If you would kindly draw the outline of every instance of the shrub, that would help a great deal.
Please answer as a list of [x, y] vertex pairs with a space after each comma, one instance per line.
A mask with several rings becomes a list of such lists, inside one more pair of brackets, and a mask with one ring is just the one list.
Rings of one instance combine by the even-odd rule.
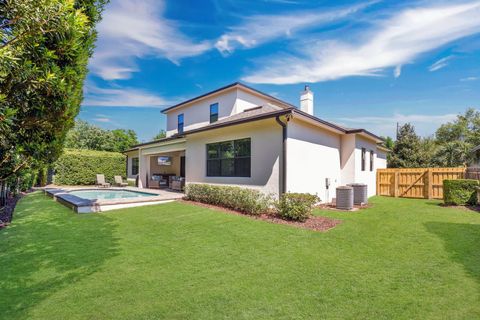
[[126, 171], [126, 162], [125, 157], [122, 153], [89, 150], [83, 149], [66, 149], [62, 156], [58, 159], [54, 165], [55, 176], [54, 179], [54, 184], [73, 185], [92, 185], [96, 183], [96, 174], [104, 174], [106, 181], [112, 183], [116, 174], [125, 177]]
[[459, 180], [443, 180], [444, 203], [448, 205], [473, 205], [477, 203], [477, 189], [479, 186], [479, 180], [457, 179]]
[[314, 205], [320, 201], [319, 196], [306, 193], [284, 193], [280, 198], [275, 204], [276, 209], [279, 216], [283, 218], [288, 220], [305, 221], [310, 215], [313, 209]]
[[185, 189], [186, 195], [186, 199], [200, 202], [208, 204], [216, 205], [254, 215], [258, 215], [267, 211], [269, 207], [270, 201], [269, 197], [257, 190], [228, 186], [220, 186], [204, 184], [188, 184]]

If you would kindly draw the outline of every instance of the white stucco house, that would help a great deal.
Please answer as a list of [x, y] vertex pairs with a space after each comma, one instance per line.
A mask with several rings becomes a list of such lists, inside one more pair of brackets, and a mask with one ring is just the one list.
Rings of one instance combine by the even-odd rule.
[[313, 114], [313, 94], [307, 86], [301, 94], [299, 108], [241, 83], [235, 83], [169, 107], [162, 111], [167, 117], [167, 138], [140, 144], [124, 152], [127, 156], [127, 177], [137, 179], [140, 188], [167, 187], [170, 176], [184, 176], [186, 184], [200, 183], [232, 185], [257, 189], [277, 196], [284, 192], [297, 192], [317, 194], [323, 201], [330, 201], [335, 195], [335, 187], [352, 183], [367, 183], [369, 196], [376, 194], [376, 169], [386, 167], [386, 149], [380, 145], [383, 139], [364, 129], [352, 129], [322, 120]]

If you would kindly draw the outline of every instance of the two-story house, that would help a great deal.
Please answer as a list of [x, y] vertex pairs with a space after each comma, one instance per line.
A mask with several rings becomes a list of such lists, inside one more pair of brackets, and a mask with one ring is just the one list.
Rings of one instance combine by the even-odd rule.
[[369, 196], [376, 193], [376, 169], [386, 167], [386, 149], [381, 146], [382, 138], [363, 129], [352, 129], [328, 122], [313, 116], [313, 94], [307, 85], [301, 95], [299, 108], [240, 83], [235, 83], [169, 107], [162, 111], [167, 117], [167, 138], [137, 145], [126, 151], [128, 178], [138, 178], [138, 187], [159, 187], [159, 179], [165, 181], [171, 175], [185, 177], [186, 183], [201, 183], [231, 185], [258, 189], [269, 194], [279, 195], [284, 192], [304, 192], [316, 194], [324, 201], [330, 201], [335, 195], [335, 187], [352, 183], [367, 183]]

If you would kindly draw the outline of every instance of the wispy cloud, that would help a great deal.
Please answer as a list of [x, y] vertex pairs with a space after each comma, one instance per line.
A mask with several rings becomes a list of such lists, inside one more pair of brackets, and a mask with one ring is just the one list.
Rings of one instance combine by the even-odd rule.
[[[86, 97], [82, 105], [87, 106], [129, 107], [164, 107], [170, 104], [172, 102], [155, 94], [147, 92], [146, 91], [132, 88], [100, 88], [88, 82], [85, 88], [85, 95]], [[97, 117], [97, 119], [104, 119], [107, 117]]]
[[248, 82], [256, 83], [289, 84], [303, 82], [317, 82], [337, 79], [350, 76], [376, 76], [381, 75], [385, 68], [398, 66], [413, 62], [419, 55], [461, 38], [480, 32], [480, 1], [451, 5], [419, 7], [408, 9], [377, 23], [369, 30], [361, 30], [358, 36], [359, 42], [348, 42], [336, 40], [320, 41], [307, 46], [302, 46], [299, 52], [300, 56], [273, 56], [263, 62], [266, 66], [252, 72], [243, 79]]
[[452, 121], [456, 119], [457, 114], [428, 115], [429, 114], [408, 114], [394, 113], [396, 114], [385, 116], [376, 116], [354, 117], [340, 117], [333, 120], [349, 127], [360, 127], [368, 129], [380, 135], [389, 136], [394, 136], [396, 129], [396, 125], [397, 123], [401, 124], [410, 123], [415, 126], [416, 132], [421, 135], [424, 136], [432, 135], [440, 125]]
[[258, 15], [247, 17], [241, 25], [231, 27], [228, 32], [222, 35], [216, 42], [215, 47], [224, 54], [230, 53], [239, 47], [248, 48], [252, 48], [284, 36], [288, 37], [299, 30], [316, 27], [342, 19], [370, 5], [375, 2], [370, 2], [339, 9], [331, 10], [326, 10], [316, 13], [312, 13], [312, 11], [298, 11], [281, 15]]
[[438, 60], [434, 63], [428, 68], [430, 72], [433, 72], [441, 69], [447, 66], [449, 61], [450, 60], [455, 56], [450, 55], [450, 56], [445, 57]]
[[394, 77], [396, 78], [400, 77], [402, 69], [402, 65], [397, 65], [394, 69]]
[[105, 11], [104, 16], [98, 27], [99, 39], [92, 59], [89, 65], [90, 71], [106, 80], [127, 79], [131, 77], [132, 73], [139, 71], [135, 59], [150, 56], [161, 56], [177, 64], [183, 58], [198, 55], [210, 49], [212, 45], [205, 41], [197, 42], [191, 39], [180, 31], [180, 26], [177, 22], [166, 19], [163, 15], [164, 11], [164, 0], [144, 0], [140, 1], [128, 0], [115, 0], [110, 3]]
[[111, 119], [109, 118], [105, 118], [105, 117], [103, 118], [94, 118], [91, 120], [98, 122], [107, 123], [111, 122]]
[[459, 80], [463, 82], [470, 81], [475, 81], [480, 79], [479, 77], [471, 76], [470, 77], [466, 77]]

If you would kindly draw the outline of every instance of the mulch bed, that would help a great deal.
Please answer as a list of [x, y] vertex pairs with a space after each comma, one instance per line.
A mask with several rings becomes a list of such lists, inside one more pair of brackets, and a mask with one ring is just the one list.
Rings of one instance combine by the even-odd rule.
[[178, 201], [180, 202], [197, 205], [203, 207], [227, 213], [232, 214], [244, 216], [257, 220], [262, 220], [267, 222], [279, 224], [288, 225], [299, 228], [311, 230], [320, 232], [324, 232], [330, 230], [343, 221], [341, 220], [318, 216], [312, 216], [305, 221], [306, 222], [301, 222], [286, 220], [272, 214], [262, 214], [258, 216], [249, 215], [238, 211], [233, 210], [218, 206], [183, 199]]
[[12, 221], [13, 213], [13, 212], [18, 200], [24, 195], [20, 194], [15, 197], [11, 197], [7, 198], [6, 204], [7, 205], [0, 209], [0, 229], [1, 229], [7, 226]]
[[328, 210], [344, 212], [352, 212], [357, 211], [363, 209], [370, 208], [371, 206], [370, 204], [358, 205], [354, 205], [353, 209], [351, 210], [347, 210], [337, 209], [335, 204], [331, 203], [327, 203], [325, 204], [321, 204], [316, 206], [316, 208], [323, 210]]

